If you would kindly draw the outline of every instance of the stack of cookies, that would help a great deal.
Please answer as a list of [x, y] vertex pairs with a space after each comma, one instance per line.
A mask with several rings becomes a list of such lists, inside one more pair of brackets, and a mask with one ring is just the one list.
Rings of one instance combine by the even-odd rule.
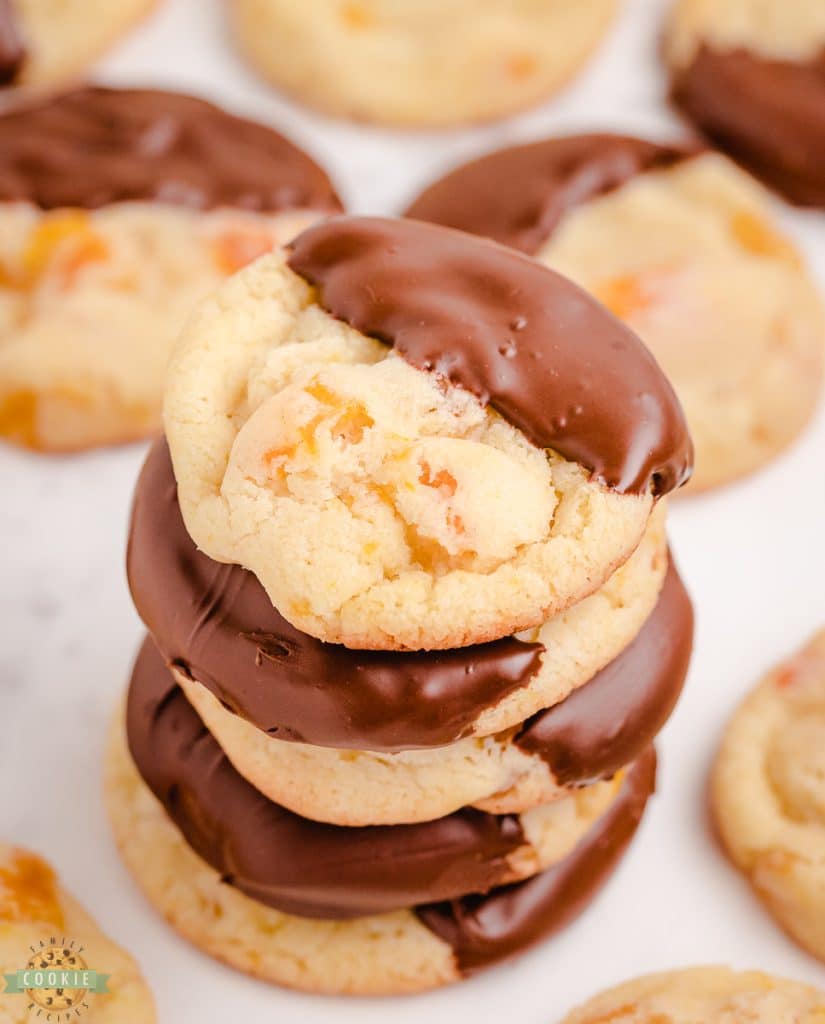
[[118, 845], [150, 900], [180, 932], [209, 953], [261, 978], [317, 992], [399, 993], [446, 984], [513, 954], [559, 928], [582, 910], [621, 858], [655, 785], [654, 738], [675, 704], [689, 663], [692, 608], [668, 553], [662, 497], [688, 478], [693, 454], [680, 405], [656, 363], [634, 334], [573, 283], [511, 249], [449, 229], [411, 221], [340, 217], [310, 227], [284, 250], [265, 256], [226, 282], [192, 317], [171, 361], [165, 403], [166, 439], [155, 444], [138, 483], [127, 561], [133, 598], [150, 634], [140, 652], [108, 759], [108, 800]]

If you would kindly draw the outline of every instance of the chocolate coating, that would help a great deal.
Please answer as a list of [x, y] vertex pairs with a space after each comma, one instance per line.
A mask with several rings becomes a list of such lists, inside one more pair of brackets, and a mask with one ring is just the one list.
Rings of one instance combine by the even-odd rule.
[[701, 45], [688, 66], [674, 70], [671, 97], [708, 138], [776, 190], [797, 204], [825, 207], [825, 48], [813, 60], [798, 62], [774, 60], [743, 49], [719, 50], [708, 45]]
[[0, 201], [29, 201], [44, 209], [64, 207], [95, 208], [120, 201], [151, 200], [202, 209], [225, 206], [269, 212], [298, 208], [337, 212], [342, 207], [326, 174], [304, 153], [271, 128], [234, 116], [198, 98], [163, 91], [83, 87], [0, 115]]
[[[136, 491], [127, 561], [130, 581], [137, 609], [168, 661], [208, 688], [232, 711], [277, 738], [365, 750], [393, 750], [440, 746], [467, 735], [481, 710], [526, 684], [539, 667], [543, 646], [511, 639], [446, 652], [373, 654], [322, 643], [298, 631], [279, 616], [255, 576], [243, 568], [216, 563], [198, 550], [183, 526], [167, 445], [159, 441], [149, 454]], [[543, 757], [561, 782], [575, 786], [608, 776], [637, 757], [664, 724], [681, 690], [691, 650], [693, 608], [672, 563], [657, 605], [635, 640], [612, 662], [565, 701], [532, 717], [513, 738], [525, 751]]]
[[26, 60], [26, 53], [13, 6], [13, 0], [0, 0], [0, 86], [10, 85], [15, 81]]
[[210, 689], [230, 709], [277, 738], [333, 747], [389, 751], [443, 745], [468, 734], [479, 713], [527, 683], [539, 668], [543, 646], [510, 638], [451, 651], [408, 653], [359, 651], [321, 642], [295, 629], [279, 614], [254, 574], [238, 566], [216, 563], [198, 550], [185, 529], [178, 504], [176, 483], [166, 442], [159, 442], [152, 448], [140, 477], [135, 496], [127, 558], [129, 581], [137, 610], [167, 660]]
[[654, 610], [632, 643], [589, 682], [560, 703], [530, 719], [514, 737], [515, 744], [527, 753], [539, 756], [546, 762], [559, 782], [566, 785], [584, 785], [610, 776], [635, 759], [653, 740], [671, 713], [681, 692], [690, 661], [693, 633], [693, 611], [691, 601], [671, 560], [659, 600]]
[[469, 809], [424, 824], [351, 828], [318, 823], [299, 816], [270, 801], [237, 772], [174, 681], [155, 645], [147, 638], [134, 668], [127, 704], [127, 737], [137, 769], [193, 849], [229, 883], [257, 901], [285, 912], [313, 918], [342, 919], [393, 910], [435, 899], [449, 899], [468, 892], [484, 892], [513, 876], [506, 857], [525, 843], [518, 817], [496, 816]]
[[567, 212], [584, 203], [616, 189], [644, 172], [666, 169], [698, 153], [696, 145], [664, 145], [633, 137], [607, 134], [591, 134], [550, 139], [496, 151], [461, 166], [432, 184], [410, 206], [405, 216], [488, 237], [532, 256], [537, 254]]
[[508, 248], [458, 232], [416, 221], [340, 217], [306, 230], [290, 244], [289, 266], [318, 290], [318, 301], [327, 312], [363, 333], [394, 347], [413, 367], [440, 375], [492, 406], [539, 448], [550, 448], [589, 469], [596, 478], [620, 492], [665, 494], [688, 479], [692, 463], [692, 447], [680, 403], [654, 359], [636, 335], [573, 283]]
[[655, 788], [656, 756], [652, 747], [629, 769], [618, 798], [565, 859], [531, 879], [499, 888], [486, 895], [464, 897], [458, 900], [417, 907], [416, 912], [421, 922], [452, 947], [459, 970], [466, 976], [513, 955], [558, 931], [584, 910], [618, 864], [637, 828], [649, 797]]

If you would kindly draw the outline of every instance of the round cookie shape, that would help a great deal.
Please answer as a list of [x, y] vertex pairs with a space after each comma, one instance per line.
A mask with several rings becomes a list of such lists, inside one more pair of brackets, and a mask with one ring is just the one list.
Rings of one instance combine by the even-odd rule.
[[616, 0], [580, 0], [572, 7], [563, 0], [545, 0], [540, 5], [509, 0], [488, 0], [481, 10], [469, 0], [420, 0], [414, 5], [382, 0], [359, 0], [343, 3], [332, 0], [312, 0], [300, 10], [288, 0], [236, 0], [231, 7], [234, 34], [243, 53], [263, 76], [298, 99], [335, 115], [401, 126], [441, 126], [502, 116], [534, 103], [557, 90], [581, 67], [606, 30], [617, 7]]
[[342, 206], [327, 175], [307, 155], [273, 129], [232, 114], [198, 97], [158, 90], [121, 89], [87, 86], [35, 101], [0, 114], [0, 202], [28, 202], [41, 209], [74, 208], [93, 209], [121, 202], [152, 201], [204, 210], [228, 207], [257, 212], [303, 209], [338, 212]]
[[759, 971], [734, 971], [724, 967], [700, 966], [645, 976], [626, 982], [596, 996], [564, 1018], [563, 1024], [603, 1024], [608, 1021], [618, 1024], [656, 1024], [665, 1020], [672, 1024], [693, 1024], [698, 1021], [708, 1024], [732, 1024], [746, 1020], [755, 1024], [770, 1024], [781, 1021], [793, 1021], [797, 1024], [816, 1024], [825, 1012], [825, 993], [804, 984], [775, 977]]
[[818, 0], [802, 0], [790, 11], [778, 0], [720, 0], [677, 0], [670, 15], [665, 40], [666, 57], [671, 71], [671, 99], [710, 140], [793, 203], [825, 208], [825, 12]]
[[38, 87], [60, 83], [78, 75], [155, 7], [155, 0], [63, 0], [59, 4], [46, 0], [0, 0], [0, 87], [15, 86]]
[[232, 115], [194, 97], [155, 91], [89, 87], [34, 101], [0, 115], [0, 400], [0, 435], [34, 450], [69, 451], [132, 440], [157, 432], [164, 375], [172, 343], [194, 304], [237, 269], [286, 241], [322, 215], [341, 208], [325, 173], [276, 131]]
[[646, 759], [647, 773], [625, 777], [618, 799], [565, 859], [537, 877], [470, 900], [406, 910], [342, 922], [295, 917], [267, 907], [222, 882], [219, 874], [195, 854], [140, 777], [130, 759], [119, 722], [112, 735], [106, 766], [106, 804], [120, 853], [155, 909], [194, 945], [235, 968], [271, 982], [316, 993], [375, 995], [421, 991], [460, 980], [475, 969], [519, 953], [526, 945], [552, 935], [585, 909], [621, 859], [639, 822], [655, 780], [653, 754]]
[[[12, 974], [29, 966], [40, 969], [61, 967], [66, 970], [90, 969], [107, 976], [106, 994], [88, 993], [81, 989], [41, 990], [35, 996], [54, 1000], [49, 1006], [25, 995], [4, 997], [4, 1018], [10, 1021], [35, 1019], [38, 1012], [45, 1020], [48, 1013], [69, 1016], [79, 1015], [93, 1024], [154, 1024], [156, 1017], [153, 997], [134, 959], [102, 932], [94, 920], [61, 885], [52, 867], [35, 852], [0, 841], [0, 972]], [[13, 1006], [13, 999], [18, 999], [20, 1017]], [[28, 1007], [34, 1003], [30, 1017]]]
[[327, 642], [375, 650], [445, 649], [493, 640], [536, 625], [593, 591], [630, 555], [640, 538], [655, 497], [682, 483], [690, 471], [692, 449], [678, 402], [656, 364], [638, 340], [580, 290], [511, 250], [453, 231], [410, 221], [336, 217], [329, 232], [309, 230], [297, 238], [287, 257], [277, 252], [237, 276], [193, 317], [169, 366], [164, 418], [187, 530], [202, 550], [219, 561], [240, 563], [255, 572], [281, 614], [296, 627]]
[[429, 750], [406, 751], [392, 755], [324, 748], [275, 740], [222, 707], [209, 690], [173, 669], [173, 676], [236, 770], [271, 800], [306, 818], [347, 826], [411, 823], [432, 820], [471, 804], [492, 814], [517, 813], [566, 797], [584, 786], [611, 777], [640, 756], [669, 717], [681, 690], [690, 658], [693, 608], [672, 562], [657, 604], [638, 635], [617, 658], [567, 698], [513, 729], [479, 740], [470, 738]]
[[814, 955], [825, 961], [825, 891], [821, 882], [825, 850], [825, 750], [821, 741], [825, 724], [825, 631], [820, 631], [801, 651], [775, 668], [743, 702], [729, 723], [715, 763], [712, 785], [712, 801], [716, 825], [730, 857], [746, 875], [759, 896], [786, 931]]
[[654, 609], [666, 568], [663, 506], [655, 513], [642, 544], [604, 589], [526, 638], [509, 638], [447, 652], [359, 652], [318, 641], [291, 626], [273, 606], [254, 574], [238, 566], [216, 563], [196, 547], [183, 525], [168, 448], [161, 440], [149, 453], [135, 492], [127, 558], [128, 577], [135, 605], [160, 650], [181, 678], [208, 689], [229, 711], [276, 739], [328, 747], [390, 752], [443, 746], [470, 735], [490, 735], [513, 727], [544, 707], [558, 702], [593, 676], [628, 645]]
[[723, 484], [761, 467], [791, 443], [808, 423], [820, 395], [825, 351], [825, 317], [818, 293], [796, 250], [774, 224], [766, 197], [750, 178], [721, 156], [696, 147], [661, 145], [622, 136], [589, 135], [554, 139], [492, 154], [463, 166], [429, 188], [410, 208], [410, 215], [497, 237], [521, 249], [585, 287], [641, 336], [671, 379], [682, 402], [696, 447], [696, 470], [686, 490], [694, 492]]
[[591, 791], [592, 800], [562, 808], [539, 808], [523, 816], [496, 816], [466, 808], [439, 820], [410, 825], [344, 828], [302, 818], [270, 801], [238, 774], [168, 673], [150, 640], [146, 641], [136, 664], [127, 701], [127, 738], [136, 767], [195, 851], [241, 891], [272, 907], [302, 916], [341, 920], [396, 909], [432, 899], [454, 898], [467, 892], [486, 892], [498, 884], [529, 876], [566, 854], [614, 798], [618, 782]]

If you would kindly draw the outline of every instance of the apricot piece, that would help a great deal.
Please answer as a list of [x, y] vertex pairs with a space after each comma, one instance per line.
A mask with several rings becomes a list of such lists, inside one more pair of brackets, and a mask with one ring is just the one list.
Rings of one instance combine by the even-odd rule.
[[742, 210], [733, 215], [730, 224], [731, 233], [739, 245], [748, 251], [757, 255], [781, 259], [798, 266], [800, 261], [798, 254], [792, 245], [763, 220], [749, 211]]
[[220, 272], [229, 275], [233, 274], [272, 250], [274, 242], [270, 234], [263, 230], [251, 228], [230, 229], [219, 237], [215, 244], [215, 259]]
[[11, 922], [41, 922], [51, 924], [58, 928], [64, 927], [63, 914], [58, 901], [55, 874], [49, 865], [36, 855], [20, 850], [13, 850], [10, 864], [0, 864], [0, 921]]
[[21, 271], [21, 284], [25, 287], [33, 287], [50, 268], [54, 260], [59, 257], [59, 271], [64, 287], [70, 287], [81, 269], [90, 263], [104, 261], [110, 253], [102, 238], [91, 229], [89, 215], [83, 211], [63, 211], [44, 218], [32, 232], [22, 256]]

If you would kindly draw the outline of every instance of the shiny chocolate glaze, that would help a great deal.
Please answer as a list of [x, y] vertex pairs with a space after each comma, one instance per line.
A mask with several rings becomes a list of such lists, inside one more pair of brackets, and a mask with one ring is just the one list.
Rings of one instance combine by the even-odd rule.
[[743, 49], [721, 50], [702, 44], [688, 65], [673, 72], [672, 99], [709, 139], [769, 185], [795, 203], [825, 208], [825, 48], [813, 59], [797, 62], [770, 59]]
[[239, 566], [216, 563], [198, 550], [183, 525], [168, 447], [159, 441], [149, 454], [136, 490], [127, 558], [129, 580], [136, 608], [166, 659], [213, 692], [230, 709], [277, 738], [342, 748], [394, 751], [447, 744], [469, 733], [478, 714], [528, 682], [539, 669], [543, 646], [511, 638], [449, 651], [405, 653], [360, 651], [323, 643], [296, 629], [279, 614], [254, 574]]
[[225, 881], [258, 901], [288, 913], [314, 918], [343, 919], [397, 909], [434, 899], [450, 898], [469, 892], [484, 892], [514, 876], [506, 858], [526, 842], [517, 816], [497, 816], [466, 808], [438, 820], [414, 825], [347, 827], [318, 823], [299, 816], [268, 799], [238, 773], [178, 687], [150, 638], [146, 640], [135, 664], [127, 702], [127, 735], [131, 753], [140, 774], [197, 854], [219, 872]]
[[655, 787], [656, 757], [651, 747], [629, 770], [618, 798], [565, 859], [530, 879], [499, 888], [485, 895], [471, 896], [415, 908], [419, 920], [452, 947], [457, 965], [462, 974], [468, 975], [518, 953], [560, 930], [587, 907], [623, 856], [639, 824], [648, 799]]
[[[313, 918], [342, 920], [434, 902], [450, 906], [421, 908], [422, 919], [439, 935], [446, 929], [439, 921], [454, 918], [467, 893], [484, 894], [514, 877], [507, 858], [526, 842], [517, 816], [497, 816], [466, 808], [440, 819], [422, 824], [350, 828], [318, 823], [297, 815], [267, 799], [236, 771], [172, 678], [159, 652], [147, 637], [135, 665], [127, 701], [127, 741], [137, 769], [193, 850], [230, 884], [257, 901], [287, 913]], [[563, 863], [549, 870], [567, 878], [571, 861], [613, 861], [616, 836], [610, 824], [617, 819], [627, 824], [629, 810], [644, 802], [653, 787], [653, 758], [650, 750], [630, 767], [617, 800]], [[571, 873], [584, 879], [598, 870], [595, 865]], [[498, 891], [497, 900], [510, 901], [506, 890]], [[523, 908], [513, 915], [513, 923], [525, 917]], [[467, 958], [456, 948], [464, 970]], [[487, 914], [500, 918], [502, 913], [490, 909]]]
[[[160, 441], [151, 450], [136, 490], [127, 561], [130, 582], [137, 609], [167, 661], [207, 688], [230, 710], [276, 738], [341, 748], [393, 751], [440, 746], [469, 735], [480, 713], [528, 683], [540, 666], [543, 646], [510, 639], [444, 652], [363, 652], [321, 642], [295, 629], [277, 613], [255, 575], [238, 566], [216, 563], [198, 550], [183, 526], [167, 445]], [[515, 739], [527, 751], [540, 754], [563, 781], [574, 784], [609, 775], [643, 749], [667, 718], [680, 691], [690, 650], [692, 619], [690, 602], [672, 564], [657, 606], [635, 641], [590, 681], [560, 704], [532, 717]]]
[[496, 410], [538, 447], [551, 449], [589, 469], [597, 479], [620, 492], [665, 494], [688, 480], [692, 465], [692, 447], [681, 405], [652, 355], [631, 331], [580, 288], [554, 272], [508, 248], [459, 232], [413, 220], [342, 217], [308, 228], [290, 244], [289, 267], [317, 289], [317, 300], [330, 315], [391, 346], [414, 367], [435, 374], [469, 391]]
[[301, 208], [335, 212], [342, 207], [326, 174], [303, 152], [271, 128], [235, 116], [203, 100], [191, 96], [155, 90], [117, 89], [89, 86], [37, 100], [0, 115], [0, 201], [28, 201], [44, 209], [67, 207], [94, 208], [121, 201], [150, 200], [201, 209], [225, 206], [267, 212]]
[[645, 172], [666, 169], [702, 151], [693, 144], [661, 144], [633, 137], [600, 133], [552, 138], [492, 152], [455, 169], [428, 187], [407, 209], [406, 216], [488, 237], [535, 257], [566, 213], [590, 200], [615, 190]]
[[691, 602], [672, 560], [657, 605], [637, 636], [617, 657], [587, 683], [560, 703], [532, 717], [515, 736], [513, 742], [527, 753], [541, 757], [548, 765], [559, 782], [565, 785], [584, 785], [610, 776], [635, 759], [651, 743], [670, 715], [680, 695], [690, 661], [693, 633], [693, 611]]

